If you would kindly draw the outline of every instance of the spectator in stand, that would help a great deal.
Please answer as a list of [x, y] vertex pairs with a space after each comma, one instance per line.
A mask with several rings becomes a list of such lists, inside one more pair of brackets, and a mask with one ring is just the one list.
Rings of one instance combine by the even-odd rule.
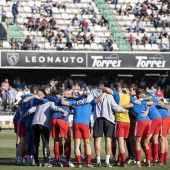
[[93, 26], [97, 24], [99, 25], [100, 23], [99, 19], [96, 13], [94, 13], [94, 14], [91, 19], [90, 19], [93, 25]]
[[70, 51], [72, 47], [71, 34], [71, 29], [70, 31], [66, 31], [66, 46], [67, 46]]
[[146, 82], [142, 76], [140, 83], [140, 86], [143, 90], [146, 86]]
[[23, 92], [25, 93], [23, 94], [30, 94], [30, 91], [27, 86], [24, 86]]
[[31, 8], [32, 13], [37, 13], [38, 11], [38, 6], [37, 8], [35, 1], [34, 4]]
[[53, 18], [49, 20], [49, 22], [53, 30], [57, 30], [59, 28], [57, 27], [56, 26], [56, 22], [54, 18]]
[[85, 18], [84, 20], [81, 24], [80, 27], [81, 27], [83, 32], [87, 31], [90, 32], [89, 25], [87, 21], [86, 20]]
[[168, 36], [168, 32], [165, 26], [163, 26], [163, 28], [161, 29], [161, 33], [166, 39]]
[[159, 16], [158, 14], [154, 19], [154, 26], [157, 30], [157, 26], [158, 27], [162, 26], [162, 22], [160, 17]]
[[154, 32], [150, 35], [150, 44], [153, 45], [151, 44], [156, 44], [157, 40], [158, 36], [157, 38], [157, 34], [156, 36]]
[[161, 15], [165, 14], [167, 10], [167, 7], [165, 3], [162, 3], [162, 5], [158, 13]]
[[154, 97], [156, 95], [156, 91], [157, 91], [154, 86], [151, 86], [150, 92]]
[[139, 32], [137, 32], [137, 36], [135, 37], [136, 39], [136, 45], [138, 45], [142, 43], [141, 41], [141, 37]]
[[136, 18], [141, 19], [142, 14], [140, 10], [139, 9], [135, 15]]
[[130, 25], [131, 26], [127, 29], [131, 32], [130, 33], [133, 31], [136, 32], [137, 23], [135, 18]]
[[4, 110], [5, 110], [7, 101], [7, 91], [3, 88], [2, 87], [1, 91], [2, 105], [4, 106]]
[[85, 42], [83, 43], [86, 44], [90, 44], [91, 46], [91, 43], [95, 41], [95, 36], [92, 32], [87, 38]]
[[23, 45], [23, 41], [22, 43], [21, 39], [18, 39], [17, 44], [17, 49], [21, 50]]
[[145, 32], [144, 24], [142, 19], [139, 19], [138, 23], [137, 24], [136, 30], [137, 32], [141, 31], [142, 33], [146, 33]]
[[142, 7], [141, 9], [141, 5], [139, 1], [134, 7], [133, 11], [135, 16], [135, 13], [136, 15], [138, 11], [141, 11]]
[[19, 1], [17, 1], [17, 2], [13, 4], [12, 8], [12, 12], [14, 19], [13, 17], [13, 21], [14, 22], [10, 23], [15, 25], [17, 22], [17, 15], [19, 14], [18, 7]]
[[78, 42], [82, 43], [83, 41], [83, 37], [81, 36], [81, 32], [80, 30], [76, 36], [77, 42]]
[[56, 2], [55, 6], [59, 9], [61, 8], [65, 10], [66, 12], [66, 7], [65, 3], [64, 3], [60, 0], [56, 0]]
[[148, 8], [148, 6], [144, 3], [142, 3], [141, 8], [141, 12], [142, 14], [146, 12]]
[[145, 32], [144, 35], [142, 39], [143, 40], [141, 40], [143, 45], [149, 44], [149, 38], [146, 34]]
[[47, 39], [49, 33], [52, 28], [53, 27], [49, 24], [51, 23], [47, 23], [44, 29], [44, 35]]
[[102, 14], [101, 21], [101, 25], [104, 26], [104, 25], [107, 26], [108, 24], [108, 19], [107, 19], [105, 14]]
[[162, 16], [162, 26], [167, 26], [167, 21], [168, 17], [166, 13]]
[[79, 19], [79, 22], [81, 26], [81, 23], [85, 20], [83, 19], [83, 15], [82, 13]]
[[58, 31], [58, 32], [54, 39], [55, 44], [61, 44], [62, 42], [62, 35], [60, 31]]
[[113, 46], [112, 48], [113, 41], [110, 36], [108, 37], [107, 38], [104, 45], [104, 51], [113, 51]]
[[1, 91], [3, 89], [7, 91], [9, 90], [9, 80], [7, 79], [5, 79], [3, 83], [2, 81], [1, 87]]
[[45, 4], [45, 11], [47, 12], [47, 16], [49, 12], [50, 13], [50, 17], [52, 17], [53, 13], [52, 8], [52, 3], [48, 0], [47, 0]]
[[121, 7], [120, 5], [119, 15], [125, 15], [126, 13], [126, 6], [125, 2], [122, 2]]
[[35, 22], [35, 31], [37, 31], [38, 32], [41, 26], [40, 18], [37, 18]]
[[0, 93], [0, 111], [3, 111], [4, 109], [4, 108], [1, 95]]
[[158, 86], [158, 88], [156, 92], [157, 97], [162, 100], [164, 96], [164, 92], [162, 91], [160, 86]]
[[126, 15], [132, 14], [133, 12], [133, 7], [130, 2], [129, 2], [126, 7], [126, 11], [125, 9], [126, 13]]
[[32, 12], [31, 18], [34, 22], [34, 24], [37, 18], [37, 14], [33, 13]]
[[95, 11], [94, 12], [94, 7], [93, 6], [91, 1], [87, 7], [87, 14], [92, 14], [93, 15]]
[[128, 38], [128, 42], [129, 42], [131, 46], [135, 43], [135, 38], [131, 33], [130, 36]]
[[87, 40], [87, 31], [85, 31], [82, 37], [82, 44], [86, 44], [85, 43]]
[[68, 24], [64, 32], [65, 36], [65, 38], [67, 34], [71, 33], [72, 29], [71, 30], [70, 24]]
[[152, 24], [154, 24], [155, 16], [154, 12], [153, 14], [152, 12], [148, 18]]
[[71, 31], [71, 39], [73, 43], [77, 43], [77, 39], [74, 33]]
[[35, 24], [33, 20], [31, 19], [33, 18], [29, 18], [29, 19], [26, 25], [27, 27], [27, 31], [35, 31]]
[[12, 88], [12, 86], [10, 86], [8, 91], [7, 92], [7, 97], [9, 105], [9, 111], [12, 111], [12, 106], [14, 106], [15, 101], [16, 97], [15, 90], [16, 89]]
[[78, 25], [79, 25], [79, 20], [77, 16], [77, 15], [76, 13], [72, 20], [72, 24], [73, 26]]
[[47, 38], [51, 46], [52, 43], [53, 44], [55, 38], [55, 34], [53, 30], [54, 29], [51, 29], [48, 34], [48, 37]]
[[17, 44], [16, 39], [12, 38], [10, 42], [11, 46], [11, 50], [17, 50], [18, 48]]
[[45, 4], [40, 4], [42, 5], [38, 8], [39, 10], [40, 15], [47, 16], [47, 13], [45, 11]]
[[48, 22], [46, 18], [47, 17], [44, 17], [41, 23], [40, 31], [43, 31], [43, 33], [46, 26], [47, 26]]
[[158, 8], [157, 6], [158, 2], [157, 0], [150, 0], [151, 9], [154, 10], [156, 10], [157, 12]]
[[32, 42], [29, 35], [27, 35], [25, 40], [24, 43], [24, 50], [32, 50]]
[[34, 37], [36, 36], [34, 34], [33, 37], [31, 41], [32, 41], [32, 49], [34, 50], [38, 49], [39, 51], [40, 48], [38, 44], [38, 38]]

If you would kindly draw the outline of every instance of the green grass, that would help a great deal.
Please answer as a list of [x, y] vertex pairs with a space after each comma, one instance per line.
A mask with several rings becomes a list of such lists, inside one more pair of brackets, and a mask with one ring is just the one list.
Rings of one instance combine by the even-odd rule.
[[[23, 167], [15, 165], [15, 134], [11, 131], [1, 131], [0, 134], [0, 170], [27, 170], [35, 168], [36, 167], [27, 166]], [[161, 166], [151, 167], [150, 169], [158, 170], [162, 169], [163, 170], [170, 170], [170, 164], [165, 166]], [[104, 142], [102, 142], [102, 147], [101, 153], [102, 163], [104, 163], [105, 154], [104, 147]], [[72, 153], [71, 157], [73, 161], [74, 164], [77, 165], [74, 158], [73, 149], [73, 141], [72, 144]], [[92, 151], [93, 152], [92, 156], [94, 159], [95, 155], [94, 157], [93, 141], [91, 141]], [[39, 156], [42, 160], [42, 146], [40, 146], [40, 154]], [[126, 169], [130, 169], [135, 170], [140, 168], [136, 168], [128, 166]], [[53, 148], [53, 141], [51, 138], [50, 141], [51, 148]], [[87, 167], [85, 163], [83, 163], [83, 169], [87, 169]], [[54, 155], [52, 150], [51, 153], [51, 157], [54, 158]], [[112, 169], [119, 169], [121, 168], [115, 167], [111, 168]], [[148, 168], [146, 167], [142, 167], [141, 170], [146, 169]], [[61, 168], [61, 169], [65, 170], [69, 168]], [[102, 170], [104, 170], [104, 166], [103, 168], [99, 168]], [[168, 164], [170, 161], [170, 159], [168, 159]], [[56, 167], [54, 167], [51, 169], [55, 168], [60, 169]], [[170, 141], [170, 135], [169, 137], [169, 143]], [[92, 162], [95, 164], [95, 161]], [[55, 162], [51, 163], [54, 164], [55, 164]], [[48, 169], [50, 168], [46, 168], [44, 169]], [[170, 153], [170, 150], [169, 151]], [[142, 155], [143, 157], [143, 154]]]

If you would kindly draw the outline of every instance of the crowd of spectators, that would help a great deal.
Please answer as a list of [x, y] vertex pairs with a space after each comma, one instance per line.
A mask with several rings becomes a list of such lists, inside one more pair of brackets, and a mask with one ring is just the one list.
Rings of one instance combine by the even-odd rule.
[[[13, 49], [18, 50], [16, 49], [25, 50], [35, 50], [40, 49], [39, 42], [43, 40], [44, 42], [41, 43], [49, 42], [51, 47], [56, 47], [61, 45], [59, 44], [63, 44], [66, 43], [66, 47], [70, 50], [73, 48], [73, 43], [82, 44], [84, 45], [87, 44], [91, 45], [91, 43], [95, 42], [95, 38], [96, 36], [94, 32], [92, 32], [89, 26], [90, 22], [91, 22], [93, 26], [97, 25], [104, 26], [108, 26], [108, 19], [107, 19], [105, 14], [103, 14], [100, 18], [97, 14], [95, 10], [94, 5], [90, 1], [86, 8], [83, 7], [80, 14], [75, 14], [75, 16], [70, 20], [70, 24], [67, 25], [66, 29], [63, 29], [57, 26], [57, 23], [55, 18], [53, 14], [54, 13], [53, 8], [55, 7], [59, 9], [61, 8], [65, 10], [67, 13], [67, 5], [64, 1], [56, 0], [46, 0], [46, 2], [40, 2], [41, 4], [40, 6], [38, 5], [34, 2], [34, 4], [31, 8], [31, 16], [29, 16], [27, 22], [24, 23], [25, 28], [26, 26], [27, 31], [39, 33], [39, 30], [44, 38], [44, 40], [42, 39], [38, 40], [34, 35], [32, 39], [32, 37], [28, 35], [24, 41], [20, 39], [11, 39], [10, 43], [11, 45], [11, 49]], [[16, 24], [17, 22], [17, 17], [18, 15], [21, 11], [18, 10], [18, 6], [20, 2], [19, 1], [15, 3], [14, 2], [13, 7], [17, 11], [14, 15], [13, 13], [14, 18], [13, 22], [10, 24]], [[85, 19], [84, 15], [92, 15], [92, 17], [87, 20], [88, 19]], [[105, 50], [109, 48], [106, 48], [105, 47], [105, 43], [104, 44], [103, 41], [97, 43], [103, 45]], [[81, 0], [74, 0], [74, 3], [81, 3]], [[81, 14], [80, 18], [77, 16]], [[64, 37], [67, 41], [65, 43]], [[39, 14], [39, 17], [37, 17], [37, 14]], [[78, 30], [78, 33], [74, 33]], [[112, 49], [113, 49], [113, 47], [109, 47]]]
[[[30, 91], [28, 87], [31, 87], [24, 81], [26, 80], [21, 80], [20, 77], [16, 77], [13, 81], [9, 83], [9, 79], [5, 79], [1, 84], [0, 89], [0, 111], [13, 111], [23, 95], [26, 94], [30, 93]], [[51, 90], [61, 90], [61, 93], [68, 95], [74, 96], [76, 97], [83, 94], [85, 90], [88, 93], [92, 89], [97, 88], [97, 83], [95, 86], [89, 85], [87, 85], [83, 79], [78, 79], [74, 80], [70, 77], [63, 79], [57, 76], [56, 78], [52, 78], [47, 84], [40, 86], [44, 89], [47, 94], [50, 94]], [[158, 79], [158, 81], [154, 82], [150, 88], [148, 85], [149, 83], [151, 86], [151, 82], [147, 82], [143, 77], [139, 80], [137, 79], [133, 79], [135, 80], [122, 78], [121, 79], [115, 78], [113, 82], [111, 84], [108, 80], [104, 75], [98, 83], [99, 84], [104, 84], [104, 85], [113, 89], [114, 88], [114, 84], [116, 81], [120, 81], [122, 85], [126, 86], [134, 83], [136, 84], [138, 88], [146, 89], [149, 92], [155, 94], [160, 97], [164, 98], [164, 94], [165, 92], [168, 97], [170, 93], [170, 84], [169, 87], [167, 82], [170, 81], [161, 76]]]
[[[143, 3], [139, 2], [136, 2], [136, 4], [122, 2], [119, 8], [116, 8], [116, 5], [113, 0], [112, 4], [113, 3], [115, 4], [115, 8], [119, 14], [120, 15], [124, 15], [128, 16], [130, 15], [134, 15], [135, 17], [131, 23], [124, 25], [127, 25], [127, 29], [129, 33], [131, 33], [129, 37], [127, 37], [127, 38], [131, 45], [134, 45], [159, 44], [160, 48], [163, 44], [162, 43], [166, 43], [168, 50], [170, 46], [170, 36], [168, 32], [169, 31], [170, 23], [170, 0], [159, 0], [161, 1], [155, 0], [144, 0]], [[147, 32], [146, 25], [150, 26], [148, 24], [152, 24], [150, 25], [156, 29], [150, 33]], [[168, 41], [167, 42], [163, 42], [163, 39], [168, 39]], [[141, 35], [139, 34], [144, 33]]]

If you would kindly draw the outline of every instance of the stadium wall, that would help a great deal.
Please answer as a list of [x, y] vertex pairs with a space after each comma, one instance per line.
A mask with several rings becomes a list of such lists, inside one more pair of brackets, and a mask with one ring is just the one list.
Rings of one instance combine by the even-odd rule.
[[132, 53], [123, 52], [118, 53], [102, 52], [75, 52], [77, 51], [72, 52], [68, 51], [69, 52], [59, 52], [45, 51], [47, 52], [41, 51], [0, 51], [0, 68], [11, 69], [27, 69], [25, 68], [32, 69], [88, 69], [93, 69], [91, 70], [104, 69], [112, 70], [116, 69], [133, 70], [169, 70], [170, 66], [170, 53], [150, 53], [140, 52], [136, 53], [130, 52]]

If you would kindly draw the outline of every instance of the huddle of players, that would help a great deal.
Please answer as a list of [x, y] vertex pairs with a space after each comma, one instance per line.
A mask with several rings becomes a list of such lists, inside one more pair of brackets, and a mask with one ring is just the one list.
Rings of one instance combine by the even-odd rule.
[[[41, 89], [38, 85], [33, 85], [31, 88], [31, 92], [23, 97], [19, 104], [19, 108], [14, 118], [15, 133], [19, 136], [17, 139], [16, 160], [19, 165], [25, 165], [22, 158], [26, 146], [26, 153], [27, 163], [32, 164], [31, 155], [33, 155], [33, 165], [37, 166], [41, 166], [38, 157], [38, 149], [41, 135], [43, 146], [44, 163], [42, 166], [48, 167], [52, 166], [49, 161], [49, 142], [50, 130], [52, 133], [52, 138], [54, 138], [54, 151], [56, 166], [63, 166], [59, 158], [62, 152], [61, 143], [63, 137], [65, 140], [64, 149], [66, 157], [66, 167], [75, 167], [70, 161], [71, 149], [71, 144], [70, 127], [68, 119], [71, 111], [69, 110], [74, 110], [73, 119], [73, 125], [74, 153], [79, 167], [82, 167], [81, 162], [81, 157], [80, 146], [81, 138], [84, 142], [85, 155], [88, 167], [93, 167], [91, 163], [91, 152], [89, 127], [91, 112], [93, 107], [94, 124], [93, 128], [94, 148], [96, 156], [96, 167], [101, 167], [100, 153], [101, 149], [101, 137], [105, 136], [105, 150], [106, 152], [105, 167], [112, 167], [110, 164], [110, 155], [112, 150], [114, 156], [116, 151], [115, 141], [117, 140], [119, 152], [116, 164], [116, 166], [126, 167], [125, 142], [126, 141], [129, 154], [128, 159], [137, 158], [133, 166], [141, 167], [140, 159], [141, 151], [141, 146], [144, 151], [146, 158], [146, 166], [150, 167], [152, 162], [153, 165], [165, 165], [168, 153], [168, 146], [167, 137], [170, 126], [170, 115], [168, 111], [168, 107], [155, 96], [148, 94], [144, 91], [138, 90], [136, 95], [136, 85], [132, 85], [128, 88], [123, 89], [121, 83], [115, 83], [114, 90], [107, 88], [100, 84], [98, 89], [92, 90], [86, 97], [85, 95], [78, 98], [69, 98], [65, 99], [61, 96], [59, 91], [52, 91], [52, 95], [46, 95], [45, 91]], [[159, 162], [157, 164], [156, 162], [158, 158]], [[131, 147], [132, 145], [136, 147]]]

